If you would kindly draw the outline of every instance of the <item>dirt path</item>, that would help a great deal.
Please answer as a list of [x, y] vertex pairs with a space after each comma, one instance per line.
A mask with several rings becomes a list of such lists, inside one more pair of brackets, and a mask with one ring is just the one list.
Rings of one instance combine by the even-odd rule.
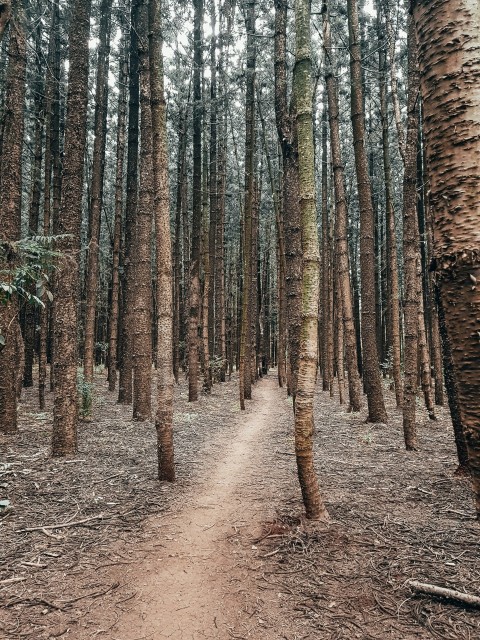
[[[231, 441], [206, 470], [208, 476], [202, 479], [205, 483], [201, 489], [193, 484], [181, 512], [159, 519], [153, 518], [146, 526], [158, 531], [158, 547], [154, 542], [145, 549], [146, 559], [135, 567], [129, 581], [137, 593], [133, 607], [119, 620], [111, 635], [127, 640], [138, 638], [168, 638], [189, 640], [236, 637], [235, 629], [248, 619], [247, 637], [280, 637], [266, 635], [259, 607], [250, 610], [255, 603], [255, 587], [246, 570], [244, 555], [258, 550], [252, 541], [261, 530], [261, 522], [273, 515], [268, 506], [270, 496], [259, 493], [258, 487], [263, 468], [261, 444], [278, 422], [276, 418], [285, 410], [273, 379], [265, 379], [256, 386], [254, 399], [246, 414], [240, 415]], [[269, 617], [275, 613], [271, 608], [275, 603], [269, 605]]]

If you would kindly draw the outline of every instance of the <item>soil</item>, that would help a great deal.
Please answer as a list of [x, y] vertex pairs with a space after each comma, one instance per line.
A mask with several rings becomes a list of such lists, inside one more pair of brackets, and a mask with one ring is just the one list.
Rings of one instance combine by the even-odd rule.
[[132, 423], [130, 407], [118, 405], [99, 374], [95, 394], [95, 422], [80, 425], [78, 454], [73, 460], [50, 459], [51, 412], [38, 412], [35, 389], [24, 390], [19, 433], [16, 437], [0, 436], [0, 499], [9, 499], [11, 507], [0, 516], [0, 638], [139, 640], [225, 638], [264, 640], [347, 639], [480, 638], [480, 612], [456, 603], [415, 594], [408, 585], [410, 578], [480, 595], [479, 527], [475, 518], [468, 479], [455, 476], [456, 460], [452, 430], [446, 409], [438, 408], [438, 421], [430, 421], [419, 405], [420, 452], [404, 452], [400, 415], [387, 388], [389, 426], [365, 424], [366, 411], [352, 415], [319, 387], [316, 406], [316, 463], [331, 522], [319, 524], [304, 521], [295, 468], [292, 405], [272, 373], [256, 384], [246, 412], [239, 411], [237, 379], [215, 386], [211, 395], [189, 405], [184, 382], [175, 391], [175, 438], [178, 480], [173, 485], [156, 481], [155, 432], [152, 423]]

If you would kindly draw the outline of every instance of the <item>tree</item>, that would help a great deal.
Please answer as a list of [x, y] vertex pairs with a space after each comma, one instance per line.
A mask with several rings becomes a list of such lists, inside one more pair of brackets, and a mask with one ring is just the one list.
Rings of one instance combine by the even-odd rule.
[[138, 49], [140, 92], [140, 132], [141, 136], [138, 208], [136, 214], [133, 265], [134, 282], [133, 313], [133, 419], [139, 421], [148, 420], [151, 416], [152, 352], [152, 326], [151, 241], [154, 200], [154, 180], [151, 95], [150, 78], [148, 0], [139, 0], [138, 21]]
[[[24, 125], [24, 108], [26, 65], [26, 44], [23, 3], [19, 2], [15, 4], [11, 23], [8, 54], [9, 58], [6, 83], [6, 100], [1, 149], [0, 188], [0, 271], [6, 278], [5, 287], [10, 286], [11, 270], [15, 267], [16, 257], [12, 243], [20, 239], [21, 217], [22, 172], [21, 168]], [[4, 303], [0, 303], [0, 431], [11, 434], [17, 430], [17, 385], [19, 358], [19, 348], [23, 348], [19, 341], [21, 340], [18, 318], [18, 301], [14, 292]]]
[[[87, 262], [85, 317], [85, 332], [83, 364], [84, 368], [84, 379], [87, 384], [92, 384], [94, 375], [95, 345], [95, 329], [96, 309], [99, 269], [99, 250], [101, 219], [103, 204], [107, 123], [108, 85], [112, 0], [102, 0], [100, 6], [100, 17], [99, 44], [97, 58], [97, 73], [96, 80], [94, 138], [92, 172], [91, 196], [89, 212], [89, 228]], [[91, 419], [91, 410], [89, 415], [83, 415], [84, 419]]]
[[241, 409], [245, 410], [245, 399], [250, 399], [252, 382], [251, 373], [251, 324], [252, 256], [253, 234], [252, 222], [255, 193], [254, 162], [255, 152], [255, 77], [256, 55], [255, 32], [255, 0], [250, 0], [246, 5], [246, 14], [245, 21], [247, 36], [246, 85], [245, 104], [245, 184], [243, 250], [243, 281], [241, 322], [239, 388]]
[[296, 391], [296, 380], [298, 375], [301, 319], [302, 261], [300, 208], [299, 203], [297, 130], [296, 125], [294, 94], [288, 106], [286, 57], [287, 29], [287, 0], [275, 0], [275, 49], [274, 53], [275, 77], [275, 103], [276, 125], [282, 152], [283, 177], [282, 182], [282, 220], [286, 251], [285, 256], [285, 274], [289, 372], [288, 378], [290, 382], [289, 392], [295, 399]]
[[108, 366], [109, 380], [109, 390], [113, 392], [116, 386], [117, 372], [117, 363], [120, 292], [120, 254], [122, 233], [123, 211], [124, 200], [123, 193], [124, 165], [126, 129], [126, 106], [128, 74], [127, 27], [125, 17], [120, 13], [122, 36], [120, 45], [119, 68], [119, 86], [117, 130], [115, 202], [114, 231], [112, 258], [112, 295], [110, 312]]
[[193, 78], [193, 210], [191, 246], [190, 273], [189, 343], [188, 355], [189, 401], [196, 401], [198, 397], [198, 387], [199, 359], [198, 355], [199, 343], [198, 335], [199, 327], [200, 289], [200, 236], [202, 211], [202, 96], [201, 77], [202, 73], [203, 7], [203, 0], [193, 0], [194, 8], [194, 45]]
[[122, 311], [120, 319], [121, 352], [118, 402], [124, 404], [132, 404], [132, 396], [133, 344], [133, 328], [134, 320], [133, 315], [134, 293], [134, 252], [135, 232], [138, 198], [139, 103], [139, 72], [138, 49], [138, 22], [139, 0], [132, 0], [131, 5], [130, 47], [129, 66], [129, 86], [127, 161], [125, 220], [125, 233], [122, 259], [124, 275], [122, 284], [123, 298]]
[[316, 378], [318, 343], [317, 319], [319, 296], [319, 251], [316, 216], [313, 128], [312, 113], [312, 73], [310, 27], [310, 4], [308, 0], [295, 0], [295, 13], [296, 41], [293, 87], [296, 105], [296, 114], [298, 134], [299, 173], [303, 266], [302, 289], [302, 319], [295, 415], [295, 446], [298, 474], [307, 517], [311, 519], [327, 518], [327, 513], [321, 497], [313, 462], [313, 434], [314, 430], [313, 403]]
[[365, 126], [363, 101], [361, 48], [357, 0], [348, 0], [347, 5], [350, 49], [351, 95], [351, 115], [353, 134], [357, 185], [360, 210], [360, 258], [362, 303], [361, 308], [361, 321], [363, 364], [363, 378], [368, 400], [368, 421], [387, 423], [379, 366], [378, 352], [375, 336], [375, 279], [374, 220], [371, 187], [365, 145]]
[[408, 35], [408, 96], [406, 141], [404, 153], [405, 163], [403, 185], [403, 234], [404, 284], [404, 321], [405, 327], [404, 346], [404, 367], [405, 371], [403, 401], [403, 427], [406, 450], [413, 450], [417, 449], [417, 438], [415, 418], [416, 408], [417, 373], [418, 325], [418, 288], [417, 277], [418, 237], [416, 183], [417, 144], [418, 134], [418, 70], [416, 58], [416, 47], [413, 29], [413, 21], [410, 21]]
[[325, 81], [328, 99], [328, 107], [330, 130], [331, 154], [334, 178], [335, 202], [335, 240], [339, 282], [342, 301], [342, 305], [346, 359], [348, 374], [349, 396], [351, 411], [360, 411], [361, 397], [360, 384], [357, 365], [357, 353], [352, 294], [349, 272], [349, 265], [347, 227], [347, 205], [345, 191], [345, 184], [344, 169], [342, 161], [339, 122], [338, 88], [334, 70], [334, 63], [328, 7], [328, 3], [324, 2], [322, 7], [323, 23], [323, 33], [325, 53]]
[[480, 518], [480, 406], [478, 400], [480, 388], [480, 341], [479, 337], [480, 295], [480, 260], [478, 231], [480, 222], [478, 195], [480, 188], [480, 95], [473, 88], [478, 79], [480, 40], [480, 5], [473, 0], [454, 0], [448, 3], [416, 0], [413, 7], [418, 42], [424, 115], [423, 122], [430, 189], [429, 201], [434, 219], [434, 252], [432, 266], [435, 269], [457, 391], [458, 408], [465, 435], [476, 502], [477, 514]]
[[157, 306], [157, 407], [155, 421], [157, 435], [159, 480], [173, 481], [175, 477], [173, 441], [173, 317], [173, 284], [169, 200], [168, 157], [165, 96], [164, 92], [161, 9], [161, 0], [149, 0], [149, 25], [150, 83], [153, 137], [154, 199], [156, 240]]
[[77, 448], [77, 422], [78, 418], [77, 393], [77, 326], [78, 316], [77, 305], [80, 277], [79, 267], [80, 239], [83, 193], [83, 184], [87, 115], [90, 22], [91, 0], [71, 0], [72, 15], [69, 36], [69, 75], [60, 215], [54, 222], [55, 233], [63, 236], [58, 246], [63, 255], [57, 272], [53, 310], [54, 316], [54, 373], [55, 377], [54, 418], [52, 438], [52, 451], [54, 456], [75, 455]]

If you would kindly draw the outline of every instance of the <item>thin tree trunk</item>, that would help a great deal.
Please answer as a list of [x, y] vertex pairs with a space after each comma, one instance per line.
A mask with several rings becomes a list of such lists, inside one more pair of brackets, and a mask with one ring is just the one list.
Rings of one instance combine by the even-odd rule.
[[360, 410], [361, 404], [361, 392], [357, 361], [356, 333], [354, 320], [352, 291], [349, 274], [349, 264], [347, 226], [347, 205], [345, 191], [345, 180], [341, 149], [339, 118], [338, 87], [334, 71], [335, 66], [331, 38], [331, 32], [328, 11], [328, 3], [324, 2], [322, 7], [323, 21], [323, 31], [325, 54], [325, 82], [327, 91], [330, 131], [331, 153], [335, 194], [335, 235], [336, 255], [342, 304], [346, 361], [348, 376], [350, 410], [356, 412]]
[[[42, 40], [42, 28], [41, 23], [39, 19], [35, 32], [35, 49], [36, 57], [35, 80], [33, 85], [34, 97], [34, 118], [35, 122], [34, 131], [34, 151], [31, 175], [31, 197], [29, 209], [29, 235], [37, 236], [39, 232], [39, 222], [41, 190], [43, 151], [43, 136], [45, 121], [44, 76], [45, 70], [41, 44]], [[25, 309], [24, 338], [25, 346], [25, 362], [23, 372], [23, 387], [33, 387], [33, 367], [35, 354], [36, 330], [38, 311], [33, 304], [26, 304]], [[35, 294], [35, 284], [30, 293]], [[40, 4], [37, 3], [37, 10]]]
[[[377, 27], [378, 31], [379, 51], [380, 110], [382, 129], [382, 139], [385, 193], [387, 252], [388, 311], [389, 336], [392, 349], [392, 365], [396, 402], [397, 407], [401, 407], [403, 400], [403, 391], [401, 375], [400, 313], [400, 295], [396, 237], [394, 200], [390, 151], [387, 92], [386, 75], [386, 57], [384, 47], [384, 36], [379, 17]], [[377, 10], [379, 13], [379, 7], [377, 2]]]
[[[51, 214], [52, 210], [51, 203], [53, 164], [53, 141], [55, 136], [53, 110], [56, 97], [55, 88], [60, 79], [54, 75], [59, 72], [55, 64], [55, 59], [60, 47], [59, 34], [59, 28], [58, 3], [53, 3], [52, 9], [47, 62], [47, 77], [45, 95], [45, 112], [46, 116], [45, 131], [45, 159], [44, 182], [43, 223], [43, 234], [48, 237], [51, 232]], [[39, 378], [38, 389], [40, 410], [45, 410], [45, 396], [47, 373], [47, 356], [48, 320], [51, 309], [48, 298], [45, 294], [42, 298], [45, 306], [40, 312], [39, 353]]]
[[198, 401], [198, 389], [199, 359], [198, 355], [199, 343], [198, 337], [200, 314], [200, 240], [202, 209], [202, 95], [201, 78], [202, 74], [203, 12], [204, 5], [203, 0], [193, 0], [194, 10], [194, 36], [193, 105], [193, 208], [190, 271], [190, 290], [188, 374], [189, 380], [189, 401]]
[[139, 139], [139, 73], [138, 50], [138, 36], [137, 32], [138, 20], [139, 0], [132, 0], [131, 11], [129, 81], [128, 132], [127, 155], [126, 202], [125, 215], [125, 234], [122, 261], [124, 272], [122, 285], [123, 297], [122, 314], [120, 320], [121, 342], [121, 362], [119, 376], [119, 389], [118, 402], [122, 404], [131, 404], [133, 394], [132, 379], [134, 340], [133, 339], [133, 311], [135, 282], [133, 265], [134, 257], [135, 228], [137, 212], [138, 194], [138, 161]]
[[118, 112], [117, 128], [116, 166], [114, 235], [112, 265], [112, 288], [110, 312], [108, 365], [109, 371], [109, 390], [113, 392], [116, 386], [119, 318], [120, 284], [120, 254], [122, 231], [123, 209], [123, 178], [125, 154], [126, 122], [126, 94], [128, 79], [127, 28], [125, 18], [121, 17], [122, 40], [120, 44]]
[[[87, 262], [83, 369], [84, 381], [89, 384], [93, 384], [94, 374], [95, 352], [95, 330], [96, 308], [99, 273], [99, 250], [101, 219], [101, 215], [103, 204], [103, 195], [107, 124], [108, 86], [112, 0], [102, 0], [100, 7], [100, 23], [96, 83], [93, 159], [92, 168], [91, 197], [89, 215], [89, 230]], [[92, 416], [92, 404], [87, 415], [82, 416], [86, 420], [90, 420]]]
[[480, 181], [479, 163], [480, 95], [472, 89], [478, 81], [480, 4], [475, 0], [454, 0], [448, 3], [417, 0], [413, 5], [419, 49], [419, 59], [424, 110], [423, 128], [425, 136], [427, 164], [430, 188], [429, 199], [435, 224], [433, 265], [436, 271], [446, 328], [446, 339], [449, 343], [461, 422], [465, 433], [478, 517], [480, 517], [480, 407], [478, 401], [480, 390], [480, 342], [478, 333], [480, 309], [480, 260], [478, 231], [480, 223], [478, 200]]
[[286, 254], [285, 274], [287, 309], [288, 368], [287, 377], [289, 382], [288, 391], [292, 396], [295, 404], [296, 382], [298, 374], [301, 324], [302, 274], [301, 219], [299, 200], [297, 126], [296, 124], [294, 94], [288, 109], [287, 90], [286, 45], [287, 39], [287, 0], [275, 0], [275, 102], [276, 124], [282, 152], [283, 173], [282, 190], [282, 218], [283, 222]]
[[374, 221], [371, 189], [365, 145], [365, 124], [364, 120], [360, 37], [359, 30], [357, 0], [348, 0], [347, 5], [349, 29], [351, 84], [351, 117], [352, 121], [357, 184], [360, 209], [360, 259], [362, 298], [361, 313], [361, 322], [363, 357], [363, 373], [368, 402], [368, 418], [370, 422], [383, 423], [387, 422], [387, 414], [385, 409], [375, 332], [375, 261], [374, 238]]
[[245, 398], [251, 399], [251, 301], [252, 279], [252, 253], [253, 233], [252, 220], [255, 196], [254, 158], [255, 154], [255, 77], [256, 54], [255, 33], [255, 1], [251, 0], [248, 4], [246, 10], [247, 51], [246, 74], [245, 123], [245, 194], [244, 217], [243, 270], [242, 310], [241, 319], [239, 388], [241, 409], [245, 410]]
[[52, 439], [52, 451], [54, 456], [74, 455], [77, 450], [78, 399], [77, 394], [77, 331], [78, 313], [77, 306], [80, 276], [80, 240], [87, 116], [90, 18], [91, 0], [72, 0], [72, 18], [69, 37], [69, 74], [61, 200], [59, 217], [54, 220], [54, 233], [63, 236], [58, 246], [63, 255], [56, 273], [54, 304], [54, 415]]

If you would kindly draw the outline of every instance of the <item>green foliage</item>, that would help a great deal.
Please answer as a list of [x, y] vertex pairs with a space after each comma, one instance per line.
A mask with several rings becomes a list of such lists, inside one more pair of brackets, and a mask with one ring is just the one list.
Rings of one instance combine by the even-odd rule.
[[13, 242], [0, 242], [0, 304], [7, 304], [11, 298], [15, 295], [29, 303], [44, 306], [42, 299], [45, 294], [51, 302], [53, 295], [49, 288], [50, 277], [55, 267], [54, 263], [62, 254], [54, 249], [53, 245], [62, 236], [34, 236]]
[[85, 381], [82, 371], [80, 369], [77, 373], [77, 388], [78, 392], [79, 414], [82, 419], [91, 416], [93, 404], [93, 383]]

